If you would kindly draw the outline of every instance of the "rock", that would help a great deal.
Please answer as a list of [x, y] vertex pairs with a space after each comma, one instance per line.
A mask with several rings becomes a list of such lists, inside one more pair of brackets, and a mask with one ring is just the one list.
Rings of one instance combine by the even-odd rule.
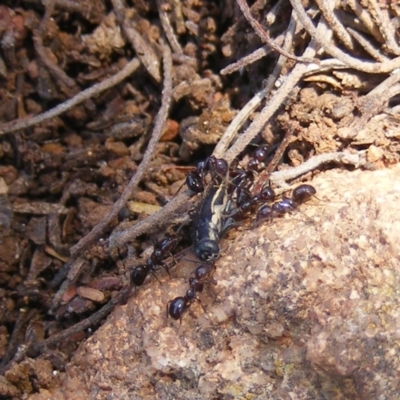
[[110, 399], [132, 398], [149, 399], [268, 399], [392, 399], [398, 397], [400, 360], [400, 270], [398, 251], [400, 240], [400, 216], [398, 209], [400, 198], [400, 167], [375, 171], [329, 171], [321, 174], [311, 182], [316, 188], [318, 197], [300, 207], [300, 211], [255, 228], [245, 225], [233, 231], [221, 243], [222, 255], [210, 280], [199, 298], [207, 313], [195, 302], [180, 322], [167, 319], [165, 308], [168, 301], [185, 293], [193, 264], [183, 262], [171, 270], [172, 280], [165, 273], [160, 275], [161, 285], [152, 277], [130, 299], [127, 305], [118, 307], [101, 328], [76, 353], [62, 378], [62, 387], [53, 395], [59, 398], [83, 398]]

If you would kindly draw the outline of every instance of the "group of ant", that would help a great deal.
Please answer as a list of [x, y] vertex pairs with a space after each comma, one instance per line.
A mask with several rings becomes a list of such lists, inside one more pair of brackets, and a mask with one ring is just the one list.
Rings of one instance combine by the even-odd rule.
[[[246, 169], [230, 168], [226, 160], [211, 156], [198, 164], [196, 168], [186, 176], [186, 185], [191, 191], [203, 195], [196, 208], [190, 214], [192, 220], [191, 229], [191, 236], [193, 243], [193, 252], [202, 263], [194, 270], [194, 277], [189, 277], [189, 287], [184, 296], [177, 297], [167, 304], [167, 315], [176, 320], [181, 320], [182, 316], [194, 301], [198, 301], [197, 294], [203, 291], [204, 283], [220, 254], [219, 241], [229, 229], [238, 225], [240, 219], [257, 209], [255, 220], [256, 224], [264, 220], [272, 221], [276, 217], [293, 211], [316, 194], [315, 188], [307, 184], [302, 184], [293, 190], [290, 197], [284, 197], [276, 201], [276, 194], [269, 184], [264, 184], [256, 194], [252, 193], [256, 174], [263, 168], [267, 157], [267, 149], [261, 146], [255, 152], [253, 157], [249, 161]], [[145, 264], [138, 265], [131, 271], [130, 280], [132, 286], [141, 286], [150, 273], [158, 280], [155, 274], [156, 268], [160, 266], [165, 267], [169, 275], [169, 270], [164, 261], [171, 256], [178, 243], [178, 237], [168, 236], [160, 241], [155, 243], [153, 251]]]

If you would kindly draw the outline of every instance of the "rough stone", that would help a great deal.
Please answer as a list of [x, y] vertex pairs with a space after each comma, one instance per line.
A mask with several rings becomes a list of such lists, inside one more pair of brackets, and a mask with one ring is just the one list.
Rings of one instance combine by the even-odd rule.
[[[257, 227], [251, 227], [249, 223], [233, 231], [221, 243], [222, 255], [210, 280], [200, 298], [207, 312], [197, 303], [193, 304], [180, 323], [166, 318], [166, 305], [169, 300], [185, 293], [193, 264], [180, 264], [170, 271], [173, 279], [160, 275], [161, 285], [152, 278], [131, 297], [127, 305], [118, 307], [108, 320], [77, 352], [62, 378], [62, 387], [52, 396], [67, 399], [283, 399], [398, 399], [400, 362], [400, 268], [398, 250], [400, 239], [400, 216], [398, 209], [400, 198], [400, 166], [394, 168], [374, 171], [331, 171], [319, 174], [311, 183], [316, 187], [318, 199], [312, 199], [297, 212]], [[30, 399], [42, 399], [40, 392]]]

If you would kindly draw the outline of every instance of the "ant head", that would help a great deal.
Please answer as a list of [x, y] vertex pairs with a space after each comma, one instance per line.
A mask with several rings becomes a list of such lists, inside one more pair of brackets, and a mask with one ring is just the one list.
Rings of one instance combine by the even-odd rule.
[[196, 171], [193, 171], [187, 175], [186, 179], [186, 183], [189, 189], [194, 192], [197, 193], [202, 193], [204, 190], [204, 186], [201, 175]]
[[215, 169], [217, 173], [223, 176], [226, 176], [228, 172], [229, 168], [229, 166], [226, 160], [224, 159], [216, 159], [215, 162]]
[[219, 257], [220, 249], [218, 243], [214, 240], [208, 239], [204, 239], [198, 243], [194, 251], [196, 255], [197, 258], [204, 262], [210, 262], [215, 260]]

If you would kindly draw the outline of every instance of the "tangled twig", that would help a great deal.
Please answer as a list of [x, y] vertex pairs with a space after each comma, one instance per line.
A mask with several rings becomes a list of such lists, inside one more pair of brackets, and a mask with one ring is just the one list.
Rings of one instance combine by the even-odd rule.
[[252, 26], [255, 31], [266, 44], [271, 48], [280, 54], [290, 59], [300, 62], [309, 63], [313, 62], [313, 60], [309, 58], [305, 57], [298, 57], [294, 55], [289, 53], [283, 49], [272, 40], [257, 20], [255, 20], [251, 14], [250, 9], [245, 0], [236, 0], [243, 14]]
[[[248, 119], [250, 115], [259, 105], [262, 101], [272, 90], [278, 78], [287, 59], [285, 55], [281, 54], [275, 66], [274, 70], [270, 76], [264, 88], [259, 92], [242, 108], [238, 114], [232, 121], [217, 144], [213, 153], [217, 158], [222, 156], [233, 141], [238, 131], [241, 127]], [[285, 40], [283, 47], [283, 51], [288, 51], [292, 46], [293, 35], [296, 29], [296, 22], [292, 15], [287, 31], [286, 31], [284, 36]]]
[[164, 31], [173, 52], [174, 53], [179, 55], [183, 55], [183, 51], [176, 36], [175, 35], [173, 30], [169, 19], [166, 13], [163, 8], [163, 4], [161, 0], [157, 0], [157, 6], [161, 24], [162, 24]]
[[297, 15], [301, 23], [307, 31], [315, 40], [318, 43], [322, 46], [327, 53], [341, 61], [349, 67], [361, 71], [369, 73], [388, 73], [400, 67], [400, 57], [399, 57], [379, 63], [368, 61], [363, 61], [346, 53], [341, 50], [325, 37], [319, 33], [308, 16], [300, 0], [290, 0], [291, 4]]

